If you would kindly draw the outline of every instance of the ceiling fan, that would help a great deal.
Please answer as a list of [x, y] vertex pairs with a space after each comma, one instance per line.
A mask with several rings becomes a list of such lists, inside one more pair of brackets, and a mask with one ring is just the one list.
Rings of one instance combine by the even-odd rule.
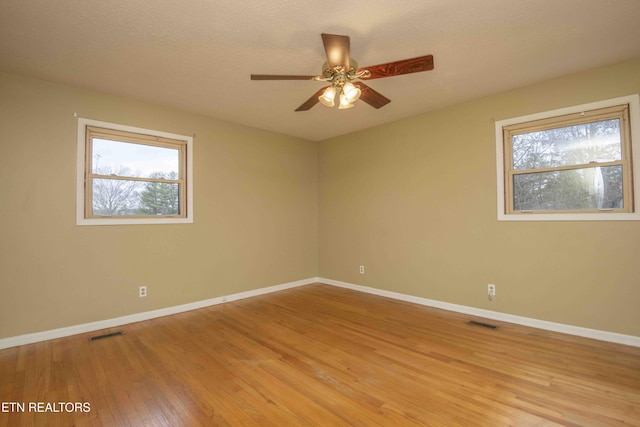
[[360, 99], [377, 109], [382, 107], [391, 101], [361, 81], [375, 79], [431, 70], [434, 68], [433, 56], [429, 55], [366, 67], [359, 68], [357, 63], [350, 55], [350, 40], [349, 36], [328, 34], [323, 33], [322, 38], [327, 59], [322, 68], [322, 74], [314, 76], [290, 75], [274, 75], [252, 74], [250, 80], [313, 80], [327, 82], [331, 84], [320, 89], [294, 111], [307, 111], [319, 102], [329, 107], [334, 107], [336, 95], [339, 97], [339, 110], [353, 107], [356, 100]]

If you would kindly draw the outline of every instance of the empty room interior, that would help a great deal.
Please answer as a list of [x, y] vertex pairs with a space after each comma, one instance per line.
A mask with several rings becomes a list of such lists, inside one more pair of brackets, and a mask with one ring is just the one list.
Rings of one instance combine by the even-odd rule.
[[0, 426], [132, 425], [203, 426], [213, 425], [524, 426], [534, 425], [591, 426], [640, 425], [640, 1], [540, 0], [459, 0], [340, 2], [199, 2], [3, 0], [0, 13]]

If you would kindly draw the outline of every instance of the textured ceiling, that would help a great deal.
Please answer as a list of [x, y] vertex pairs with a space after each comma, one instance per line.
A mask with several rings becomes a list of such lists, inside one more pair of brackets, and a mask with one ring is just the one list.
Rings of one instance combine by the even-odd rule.
[[[236, 0], [107, 0], [1, 0], [0, 5], [0, 69], [184, 109], [220, 119], [312, 140], [321, 140], [576, 71], [617, 63], [640, 56], [640, 0], [370, 0], [366, 2], [271, 0], [250, 1]], [[250, 81], [250, 73], [318, 75], [325, 58], [320, 33], [350, 35], [352, 56], [363, 66], [434, 54], [435, 70], [373, 81], [367, 84], [393, 101], [379, 111], [360, 101], [349, 111], [317, 105], [306, 113], [293, 111], [323, 85], [313, 81]]]

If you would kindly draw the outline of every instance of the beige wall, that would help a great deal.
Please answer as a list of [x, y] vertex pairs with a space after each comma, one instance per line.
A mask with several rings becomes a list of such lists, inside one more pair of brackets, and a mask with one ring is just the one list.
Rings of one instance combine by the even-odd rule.
[[[119, 97], [106, 95], [10, 74], [0, 74], [0, 338], [97, 321], [317, 276], [479, 308], [608, 331], [640, 336], [640, 222], [497, 222], [496, 212], [495, 143], [492, 121], [640, 92], [640, 60], [621, 65], [568, 76], [322, 142], [317, 144]], [[194, 225], [75, 226], [76, 112], [81, 117], [196, 136], [194, 144]], [[486, 297], [486, 283], [497, 284], [497, 299], [490, 303]], [[137, 298], [137, 286], [145, 284], [150, 288], [147, 299]], [[366, 265], [366, 275], [358, 274], [358, 265]]]
[[[0, 72], [0, 338], [91, 322], [215, 297], [317, 276], [317, 145], [307, 141], [239, 126], [179, 111]], [[195, 223], [187, 225], [101, 226], [75, 226], [76, 121], [74, 111], [81, 117], [188, 135], [196, 134], [194, 142], [194, 201]], [[144, 299], [137, 298], [137, 286], [147, 284], [149, 296]]]
[[[640, 60], [616, 66], [580, 73], [325, 141], [319, 144], [319, 276], [452, 303], [595, 329], [640, 336], [640, 222], [497, 222], [495, 141], [493, 121], [640, 92]], [[487, 283], [497, 284], [497, 298], [494, 302], [487, 301]], [[366, 275], [358, 274], [358, 265], [366, 266]]]

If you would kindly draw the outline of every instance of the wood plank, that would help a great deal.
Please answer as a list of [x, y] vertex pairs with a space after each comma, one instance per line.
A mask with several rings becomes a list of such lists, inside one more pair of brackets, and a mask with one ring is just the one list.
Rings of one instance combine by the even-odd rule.
[[431, 425], [532, 425], [593, 426], [638, 425], [640, 418], [640, 349], [503, 323], [495, 331], [467, 325], [468, 316], [320, 284], [316, 284], [120, 327], [125, 335], [92, 342], [87, 340], [97, 332], [12, 348], [0, 351], [0, 402], [90, 402], [91, 412], [56, 413], [0, 412], [0, 426], [31, 425], [234, 425], [253, 426], [310, 425]]

